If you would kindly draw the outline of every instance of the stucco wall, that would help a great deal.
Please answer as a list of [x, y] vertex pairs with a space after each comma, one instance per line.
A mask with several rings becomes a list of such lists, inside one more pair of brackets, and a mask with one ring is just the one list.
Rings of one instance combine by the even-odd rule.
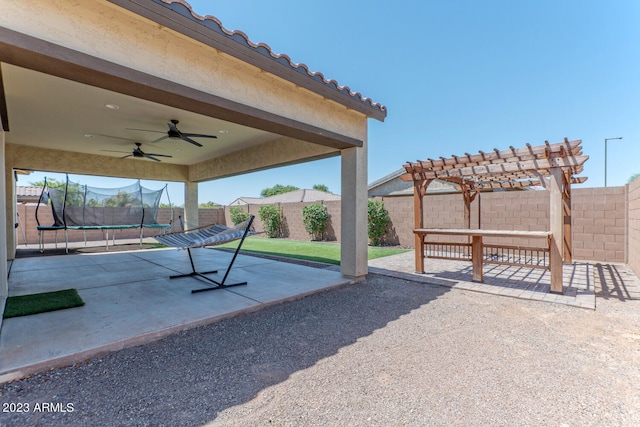
[[[3, 1], [0, 25], [57, 44], [221, 97], [362, 140], [366, 138], [366, 117], [362, 114], [344, 107], [274, 75], [239, 60], [106, 1], [94, 0], [61, 1], [53, 2], [46, 0]], [[166, 14], [175, 13], [167, 9]]]

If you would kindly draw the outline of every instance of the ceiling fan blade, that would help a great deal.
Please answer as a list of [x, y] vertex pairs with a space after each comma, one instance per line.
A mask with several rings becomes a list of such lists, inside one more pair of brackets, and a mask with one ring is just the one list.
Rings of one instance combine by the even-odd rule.
[[191, 139], [183, 134], [182, 133], [181, 139], [183, 139], [183, 140], [199, 147], [202, 147], [203, 145]]
[[119, 158], [123, 159], [126, 158], [131, 157], [134, 155], [130, 154], [122, 157]]
[[114, 139], [122, 140], [130, 142], [131, 140], [131, 138], [127, 138], [114, 136], [110, 135], [95, 133], [94, 133], [90, 135], [104, 137]]
[[102, 152], [106, 152], [123, 153], [129, 153], [129, 151], [125, 151], [109, 150], [99, 150]]
[[165, 136], [158, 138], [150, 142], [151, 143], [155, 143], [169, 138], [169, 136], [165, 135]]
[[174, 157], [170, 155], [166, 155], [154, 153], [145, 153], [145, 154], [153, 156], [164, 157], [171, 158]]
[[167, 133], [165, 131], [161, 131], [145, 129], [131, 128], [126, 128], [126, 130], [142, 131], [145, 132], [163, 133]]
[[184, 133], [183, 131], [182, 136], [189, 137], [208, 138], [217, 138], [217, 136], [213, 135], [200, 134], [190, 133]]
[[156, 158], [149, 154], [146, 154], [145, 152], [144, 157], [155, 161], [160, 162], [160, 160]]

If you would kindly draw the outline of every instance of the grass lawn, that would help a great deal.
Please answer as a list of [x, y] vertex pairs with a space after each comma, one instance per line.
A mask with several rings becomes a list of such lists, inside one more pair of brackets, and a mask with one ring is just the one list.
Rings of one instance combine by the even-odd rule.
[[[305, 260], [314, 261], [338, 265], [340, 264], [340, 243], [324, 242], [298, 241], [282, 239], [249, 237], [243, 242], [242, 251], [253, 252], [263, 254], [288, 257]], [[410, 250], [384, 247], [368, 247], [368, 260], [407, 252]], [[219, 247], [236, 249], [238, 241], [218, 246]]]

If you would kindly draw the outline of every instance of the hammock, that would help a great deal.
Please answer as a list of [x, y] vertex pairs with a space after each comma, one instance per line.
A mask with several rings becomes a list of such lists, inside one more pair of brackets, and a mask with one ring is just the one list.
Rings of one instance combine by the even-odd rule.
[[[194, 229], [154, 236], [155, 240], [168, 246], [184, 249], [188, 251], [189, 258], [192, 269], [191, 273], [170, 276], [170, 279], [194, 276], [216, 285], [215, 286], [206, 288], [192, 290], [191, 292], [195, 293], [225, 288], [247, 284], [247, 282], [236, 283], [232, 284], [225, 284], [227, 278], [246, 236], [256, 233], [250, 229], [255, 218], [252, 214], [249, 219], [233, 227], [228, 227], [218, 224], [202, 227]], [[235, 251], [231, 261], [221, 282], [216, 281], [204, 275], [217, 273], [217, 270], [201, 272], [196, 271], [190, 248], [194, 248], [218, 245], [240, 239], [241, 239]]]

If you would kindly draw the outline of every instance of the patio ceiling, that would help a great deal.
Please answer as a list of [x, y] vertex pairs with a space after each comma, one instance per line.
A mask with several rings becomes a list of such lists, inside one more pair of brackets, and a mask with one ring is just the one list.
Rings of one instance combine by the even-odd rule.
[[[1, 63], [9, 131], [5, 134], [7, 143], [45, 149], [51, 149], [113, 157], [123, 157], [132, 151], [135, 142], [141, 142], [143, 151], [174, 156], [170, 158], [162, 158], [163, 163], [189, 165], [281, 138], [280, 135], [222, 120], [58, 77], [8, 64]], [[167, 124], [172, 119], [179, 120], [178, 128], [183, 132], [215, 135], [218, 139], [194, 138], [204, 146], [198, 147], [185, 141], [168, 139], [151, 144], [169, 130]], [[118, 106], [113, 110], [107, 106]], [[129, 161], [151, 161], [134, 159]], [[149, 132], [133, 129], [145, 129]]]

